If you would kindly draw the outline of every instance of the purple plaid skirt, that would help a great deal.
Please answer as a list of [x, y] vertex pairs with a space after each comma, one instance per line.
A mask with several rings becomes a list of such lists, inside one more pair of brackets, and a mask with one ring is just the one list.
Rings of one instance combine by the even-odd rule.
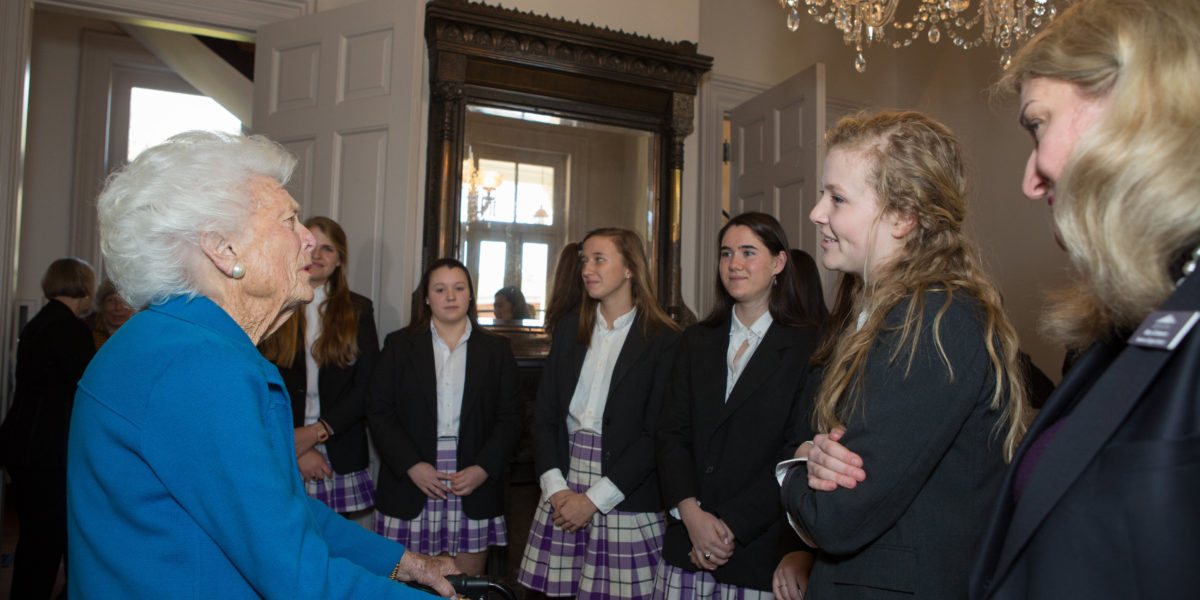
[[[648, 599], [653, 591], [655, 568], [660, 561], [665, 527], [663, 514], [655, 512], [642, 513], [613, 510], [607, 514], [595, 513], [589, 526], [575, 533], [569, 533], [554, 526], [549, 503], [542, 501], [536, 510], [518, 578], [523, 585], [552, 597], [574, 596], [580, 599]], [[580, 431], [570, 435], [570, 463], [566, 479], [570, 490], [580, 494], [601, 479], [601, 436], [595, 433]]]
[[[375, 500], [375, 487], [367, 469], [344, 474], [333, 473], [331, 477], [316, 481], [305, 481], [306, 494], [323, 502], [336, 512], [348, 513], [373, 507]], [[322, 443], [315, 447], [328, 463], [329, 459]]]
[[[489, 519], [470, 519], [463, 513], [461, 496], [447, 492], [445, 500], [433, 498], [427, 499], [424, 509], [416, 519], [407, 520], [390, 517], [376, 510], [373, 530], [377, 533], [402, 544], [416, 552], [433, 555], [483, 552], [490, 546], [507, 546], [506, 526], [504, 516], [499, 516]], [[453, 438], [439, 438], [437, 442], [437, 455], [435, 467], [439, 472], [452, 473], [457, 472], [457, 440]]]
[[653, 600], [774, 600], [774, 592], [741, 587], [717, 582], [710, 571], [687, 571], [662, 561], [658, 565], [654, 587]]

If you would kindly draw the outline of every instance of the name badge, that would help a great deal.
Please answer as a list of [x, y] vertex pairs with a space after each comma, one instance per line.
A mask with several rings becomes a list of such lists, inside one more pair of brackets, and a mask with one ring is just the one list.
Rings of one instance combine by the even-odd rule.
[[1146, 318], [1127, 342], [1138, 346], [1168, 350], [1174, 350], [1200, 318], [1200, 312], [1194, 311], [1155, 311]]

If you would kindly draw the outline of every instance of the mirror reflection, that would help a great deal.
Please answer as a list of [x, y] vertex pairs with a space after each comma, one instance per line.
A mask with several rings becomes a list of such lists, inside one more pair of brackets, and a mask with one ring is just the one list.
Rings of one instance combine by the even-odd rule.
[[461, 256], [478, 285], [477, 305], [480, 324], [531, 327], [542, 326], [561, 247], [598, 227], [621, 227], [635, 231], [645, 239], [653, 239], [657, 139], [654, 132], [473, 103], [466, 107], [459, 217]]

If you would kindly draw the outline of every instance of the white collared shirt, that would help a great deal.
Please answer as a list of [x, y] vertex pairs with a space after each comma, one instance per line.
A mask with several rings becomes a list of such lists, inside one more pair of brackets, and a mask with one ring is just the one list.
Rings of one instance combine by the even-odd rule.
[[[568, 434], [583, 430], [601, 434], [603, 417], [615, 365], [637, 313], [636, 308], [613, 320], [611, 330], [598, 304], [597, 316], [591, 339], [569, 407], [567, 419]], [[624, 499], [624, 495], [609, 478], [604, 477], [584, 492], [601, 513], [607, 513]], [[561, 490], [568, 489], [567, 483], [560, 469], [554, 468], [543, 473], [540, 478], [544, 502]]]
[[468, 318], [464, 331], [453, 349], [438, 335], [436, 328], [431, 321], [430, 325], [435, 367], [435, 377], [437, 392], [437, 437], [458, 437], [461, 417], [462, 399], [465, 383], [468, 346], [467, 341], [472, 333], [472, 326]]
[[[773, 320], [769, 310], [765, 311], [757, 320], [748, 327], [738, 318], [736, 306], [731, 317], [732, 322], [727, 350], [727, 369], [725, 398], [727, 402], [731, 392], [751, 358], [772, 324]], [[734, 360], [744, 341], [748, 343], [747, 348], [735, 363]]]
[[304, 356], [306, 363], [306, 388], [304, 422], [306, 426], [314, 424], [320, 419], [321, 411], [319, 392], [319, 366], [312, 354], [312, 348], [322, 331], [321, 312], [321, 304], [326, 300], [327, 296], [325, 285], [319, 285], [314, 290], [314, 299], [304, 307], [306, 324], [303, 341], [305, 348]]

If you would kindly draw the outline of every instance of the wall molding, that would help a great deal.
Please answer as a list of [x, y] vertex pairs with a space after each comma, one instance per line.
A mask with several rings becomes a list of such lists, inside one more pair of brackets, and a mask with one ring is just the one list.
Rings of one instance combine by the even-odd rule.
[[136, 24], [160, 24], [172, 29], [215, 36], [252, 41], [258, 28], [263, 25], [314, 13], [316, 0], [206, 0], [199, 2], [192, 0], [38, 0], [39, 8], [54, 7], [83, 12], [113, 20], [132, 22]]

